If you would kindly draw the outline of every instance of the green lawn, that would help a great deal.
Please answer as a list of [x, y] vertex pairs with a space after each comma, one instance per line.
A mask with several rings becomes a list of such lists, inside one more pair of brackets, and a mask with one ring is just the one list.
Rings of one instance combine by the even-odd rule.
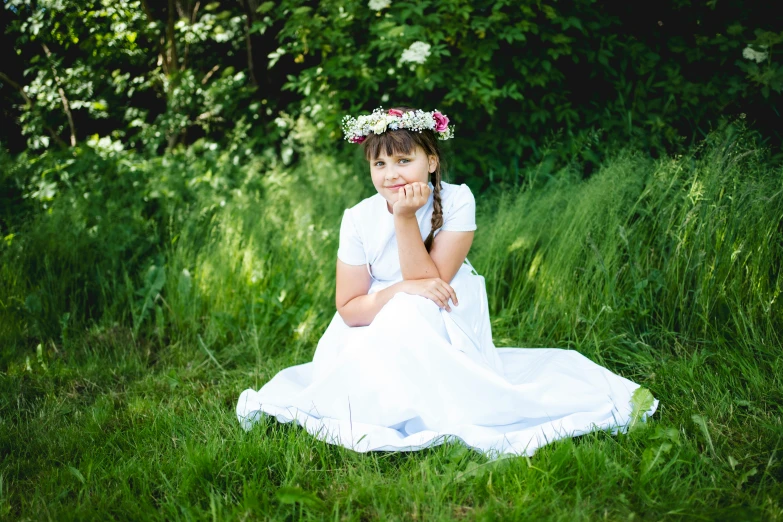
[[[651, 421], [627, 434], [596, 433], [548, 445], [532, 456], [491, 461], [455, 443], [419, 452], [359, 454], [314, 440], [303, 429], [268, 419], [246, 434], [238, 424], [233, 408], [242, 389], [259, 387], [282, 368], [309, 361], [318, 339], [332, 315], [336, 236], [342, 210], [369, 194], [367, 184], [327, 157], [309, 156], [299, 168], [266, 172], [258, 192], [234, 190], [225, 205], [197, 201], [181, 208], [180, 219], [157, 224], [161, 239], [141, 274], [131, 271], [107, 246], [119, 236], [79, 226], [81, 209], [64, 195], [3, 247], [0, 268], [0, 336], [3, 346], [0, 386], [0, 513], [1, 519], [231, 519], [440, 520], [463, 519], [662, 519], [783, 520], [783, 359], [781, 290], [783, 286], [783, 171], [764, 165], [741, 139], [716, 139], [686, 157], [652, 160], [635, 153], [618, 153], [585, 183], [567, 169], [548, 182], [528, 173], [529, 185], [501, 195], [478, 197], [479, 228], [470, 259], [487, 280], [496, 346], [571, 348], [650, 389], [661, 404]], [[59, 249], [52, 241], [67, 236], [71, 239]]]

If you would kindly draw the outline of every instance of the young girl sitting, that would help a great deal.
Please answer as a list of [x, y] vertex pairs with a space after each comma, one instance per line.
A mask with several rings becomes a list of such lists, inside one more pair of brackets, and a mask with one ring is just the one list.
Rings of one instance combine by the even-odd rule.
[[[467, 186], [443, 183], [438, 141], [454, 137], [448, 118], [439, 112], [397, 108], [343, 120], [346, 139], [363, 146], [377, 194], [345, 211], [341, 225], [337, 264], [336, 314], [317, 346], [313, 361], [282, 370], [259, 390], [245, 389], [237, 403], [237, 417], [246, 430], [264, 413], [286, 423], [295, 420], [317, 438], [362, 452], [416, 450], [454, 439], [489, 455], [509, 454], [530, 455], [542, 444], [596, 430], [622, 430], [627, 426], [632, 409], [630, 399], [638, 385], [603, 368], [573, 350], [547, 349], [495, 348], [492, 339], [484, 280], [466, 260], [476, 228], [474, 197]], [[657, 407], [657, 400], [646, 414], [651, 415]]]

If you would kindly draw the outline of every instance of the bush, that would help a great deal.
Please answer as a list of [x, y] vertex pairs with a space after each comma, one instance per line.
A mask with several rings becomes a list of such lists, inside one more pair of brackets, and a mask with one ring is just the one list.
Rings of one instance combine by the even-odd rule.
[[[522, 181], [523, 165], [539, 163], [549, 154], [559, 166], [569, 161], [590, 170], [601, 162], [603, 149], [630, 144], [655, 153], [682, 151], [687, 144], [706, 135], [721, 117], [744, 114], [776, 145], [781, 142], [779, 108], [783, 86], [783, 70], [779, 58], [783, 34], [769, 24], [773, 13], [758, 5], [751, 8], [734, 1], [703, 6], [678, 1], [645, 10], [625, 2], [599, 3], [589, 0], [560, 4], [495, 1], [467, 2], [463, 0], [410, 2], [399, 0], [354, 0], [347, 2], [284, 2], [282, 11], [285, 24], [279, 35], [282, 45], [270, 63], [275, 67], [303, 64], [302, 73], [289, 76], [287, 87], [300, 94], [302, 101], [291, 109], [324, 124], [324, 146], [341, 139], [340, 120], [344, 114], [368, 111], [380, 105], [407, 105], [444, 111], [455, 123], [460, 148], [455, 151], [456, 176], [478, 190], [499, 181], [514, 183]], [[546, 139], [552, 138], [556, 146], [545, 148]]]
[[[255, 352], [239, 348], [223, 361], [272, 355], [285, 347], [311, 351], [334, 312], [334, 265], [341, 212], [373, 192], [366, 170], [356, 176], [351, 166], [314, 151], [303, 141], [295, 144], [303, 153], [295, 168], [280, 165], [273, 154], [243, 156], [245, 148], [218, 149], [205, 142], [180, 155], [151, 160], [96, 144], [65, 160], [50, 154], [21, 166], [35, 171], [31, 179], [46, 179], [54, 169], [59, 174], [55, 194], [35, 216], [14, 231], [0, 253], [0, 342], [28, 347], [50, 339], [62, 343], [69, 334], [92, 324], [102, 328], [118, 325], [162, 347], [180, 341], [230, 350], [253, 335]], [[566, 169], [546, 181], [534, 167], [523, 173], [529, 184], [502, 196], [478, 196], [479, 230], [470, 259], [486, 280], [497, 345], [583, 345], [585, 340], [619, 338], [651, 344], [675, 338], [780, 343], [783, 246], [779, 230], [783, 206], [780, 170], [758, 161], [764, 155], [747, 135], [729, 128], [690, 154], [653, 160], [638, 152], [613, 153], [590, 179], [583, 182], [579, 169]], [[309, 131], [299, 123], [294, 134], [305, 137]]]

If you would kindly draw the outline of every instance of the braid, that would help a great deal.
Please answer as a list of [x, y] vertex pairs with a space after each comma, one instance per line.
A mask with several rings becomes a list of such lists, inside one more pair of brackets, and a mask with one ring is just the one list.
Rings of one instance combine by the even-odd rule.
[[441, 197], [440, 193], [441, 187], [441, 181], [440, 162], [432, 176], [433, 180], [433, 210], [431, 222], [431, 231], [424, 243], [426, 249], [429, 254], [431, 249], [435, 232], [443, 226], [443, 217]]

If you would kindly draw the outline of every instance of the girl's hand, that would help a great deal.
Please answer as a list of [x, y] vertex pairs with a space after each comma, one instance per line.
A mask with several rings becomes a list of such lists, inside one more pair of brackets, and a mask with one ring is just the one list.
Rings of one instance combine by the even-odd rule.
[[414, 216], [416, 211], [425, 205], [430, 195], [431, 191], [427, 183], [419, 182], [414, 182], [401, 187], [398, 191], [398, 199], [393, 206], [393, 214], [407, 217]]
[[401, 290], [410, 294], [425, 297], [436, 303], [439, 307], [451, 313], [451, 310], [448, 302], [450, 298], [457, 307], [458, 305], [458, 300], [454, 289], [447, 283], [439, 278], [430, 278], [432, 279], [405, 280]]

